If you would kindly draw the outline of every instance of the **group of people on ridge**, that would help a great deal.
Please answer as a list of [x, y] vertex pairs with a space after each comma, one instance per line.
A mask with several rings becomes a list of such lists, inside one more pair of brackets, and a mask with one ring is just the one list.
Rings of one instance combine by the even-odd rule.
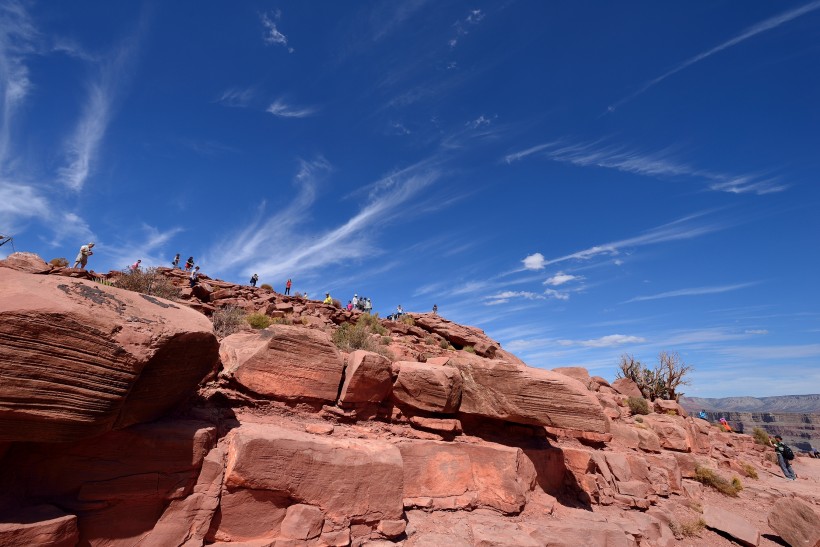
[[367, 313], [371, 313], [372, 309], [372, 303], [369, 297], [358, 297], [358, 295], [354, 293], [354, 295], [352, 299], [348, 301], [346, 308], [348, 311], [352, 311], [354, 309]]

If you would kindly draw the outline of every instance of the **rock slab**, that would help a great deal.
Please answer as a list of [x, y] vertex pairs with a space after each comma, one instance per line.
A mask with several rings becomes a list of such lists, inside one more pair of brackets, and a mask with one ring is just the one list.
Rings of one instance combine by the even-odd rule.
[[749, 547], [757, 547], [760, 543], [760, 532], [747, 520], [731, 512], [712, 505], [704, 505], [703, 518], [707, 527], [724, 533], [729, 535], [742, 545]]
[[782, 538], [793, 547], [820, 547], [820, 516], [806, 503], [797, 499], [780, 498], [775, 501], [774, 506], [768, 517], [768, 524]]
[[440, 366], [408, 361], [402, 361], [395, 364], [399, 369], [399, 373], [393, 388], [393, 397], [400, 402], [417, 409], [433, 412], [446, 413], [453, 413], [458, 410], [462, 392], [462, 378], [458, 369], [451, 366]]
[[341, 403], [377, 403], [383, 401], [389, 396], [392, 387], [391, 362], [386, 358], [378, 354], [361, 350], [355, 350], [348, 356], [348, 363], [345, 369], [345, 377], [339, 397]]

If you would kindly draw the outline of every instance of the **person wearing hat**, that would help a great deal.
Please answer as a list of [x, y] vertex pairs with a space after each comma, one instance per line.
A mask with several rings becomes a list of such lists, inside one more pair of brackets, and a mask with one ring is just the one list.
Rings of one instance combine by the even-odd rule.
[[252, 287], [256, 287], [256, 284], [259, 278], [258, 274], [254, 273], [250, 280], [250, 284]]
[[81, 265], [81, 269], [85, 269], [87, 263], [88, 257], [93, 254], [92, 249], [96, 243], [91, 242], [86, 245], [81, 246], [80, 250], [76, 258], [74, 263], [73, 268], [77, 268], [78, 264]]
[[324, 304], [327, 304], [332, 305], [333, 302], [329, 292], [327, 294], [326, 292], [326, 297], [323, 301]]
[[354, 309], [358, 309], [359, 305], [359, 299], [357, 293], [354, 293], [354, 296], [351, 301], [352, 307]]

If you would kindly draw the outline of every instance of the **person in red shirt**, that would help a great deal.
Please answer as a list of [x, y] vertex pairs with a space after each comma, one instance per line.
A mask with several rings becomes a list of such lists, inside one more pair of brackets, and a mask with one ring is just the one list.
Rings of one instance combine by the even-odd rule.
[[291, 279], [288, 279], [286, 283], [286, 286], [284, 294], [286, 295], [290, 295], [290, 291], [292, 284], [292, 283]]

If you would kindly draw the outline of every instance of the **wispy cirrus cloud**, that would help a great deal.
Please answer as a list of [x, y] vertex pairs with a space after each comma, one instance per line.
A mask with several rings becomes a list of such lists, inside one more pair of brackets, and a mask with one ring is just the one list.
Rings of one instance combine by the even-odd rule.
[[680, 218], [674, 221], [651, 229], [640, 235], [633, 237], [593, 246], [573, 253], [552, 259], [548, 259], [538, 252], [529, 255], [521, 261], [525, 270], [540, 270], [550, 265], [573, 260], [587, 260], [602, 255], [616, 255], [624, 249], [699, 237], [725, 228], [726, 224], [701, 222], [697, 221], [710, 212], [703, 212]]
[[733, 175], [694, 167], [685, 162], [679, 160], [671, 150], [663, 150], [655, 152], [645, 152], [633, 150], [623, 146], [604, 144], [600, 141], [588, 143], [570, 143], [563, 141], [550, 141], [516, 152], [508, 154], [502, 159], [507, 163], [512, 163], [533, 155], [539, 155], [554, 161], [585, 167], [600, 167], [650, 177], [688, 177], [704, 180], [710, 190], [739, 194], [750, 193], [761, 195], [784, 191], [788, 186], [775, 177], [755, 174]]
[[724, 293], [750, 287], [760, 282], [747, 282], [738, 284], [714, 286], [709, 286], [679, 289], [651, 295], [635, 297], [624, 302], [628, 303], [653, 300], [678, 297], [687, 296], [694, 296]]
[[310, 116], [316, 112], [316, 108], [312, 107], [299, 107], [287, 104], [283, 99], [277, 99], [265, 110], [277, 117], [294, 118], [302, 118]]
[[728, 40], [710, 49], [704, 51], [685, 60], [659, 76], [646, 82], [632, 93], [608, 107], [608, 111], [611, 112], [628, 102], [643, 94], [651, 88], [677, 73], [715, 54], [739, 44], [764, 32], [771, 30], [820, 8], [820, 0], [816, 0], [802, 6], [786, 11], [755, 24]]
[[87, 84], [88, 96], [75, 130], [65, 143], [63, 150], [68, 164], [58, 170], [58, 180], [68, 188], [75, 191], [80, 191], [93, 170], [101, 144], [109, 124], [117, 94], [128, 78], [130, 66], [136, 53], [139, 31], [134, 36], [124, 41], [111, 55], [100, 63], [96, 77]]
[[173, 254], [167, 251], [167, 245], [175, 236], [184, 230], [180, 227], [174, 227], [166, 229], [162, 229], [143, 223], [140, 227], [138, 232], [132, 235], [130, 239], [123, 241], [97, 241], [98, 249], [105, 252], [100, 254], [100, 263], [112, 269], [122, 269], [140, 259], [145, 265], [169, 264]]
[[484, 298], [484, 305], [495, 305], [508, 303], [512, 299], [517, 299], [519, 298], [529, 300], [543, 300], [546, 298], [544, 295], [527, 291], [502, 291]]
[[289, 53], [293, 53], [296, 50], [288, 45], [288, 38], [277, 27], [278, 22], [281, 18], [281, 10], [276, 10], [271, 12], [261, 14], [260, 19], [265, 29], [265, 33], [263, 37], [264, 42], [269, 45], [282, 45]]
[[604, 348], [620, 346], [626, 344], [637, 344], [646, 342], [645, 338], [639, 336], [618, 334], [613, 334], [594, 339], [582, 340], [569, 340], [563, 339], [556, 342], [563, 346], [580, 346], [590, 348]]
[[2, 121], [0, 121], [0, 174], [2, 174], [10, 151], [10, 139], [11, 129], [18, 110], [32, 87], [25, 58], [36, 51], [35, 42], [39, 34], [23, 4], [12, 0], [0, 4], [0, 100], [2, 100]]
[[544, 281], [543, 284], [548, 285], [555, 286], [559, 286], [569, 282], [583, 279], [583, 276], [577, 276], [561, 272], [557, 272], [557, 273]]
[[472, 9], [464, 18], [457, 21], [453, 25], [455, 32], [454, 36], [447, 41], [450, 48], [455, 48], [462, 37], [470, 33], [472, 27], [479, 24], [484, 19], [486, 15], [481, 9]]
[[218, 243], [207, 253], [206, 260], [210, 271], [241, 270], [242, 274], [255, 272], [264, 277], [279, 277], [314, 272], [331, 264], [348, 263], [380, 252], [372, 239], [374, 226], [384, 224], [413, 214], [413, 206], [407, 204], [441, 177], [438, 169], [423, 162], [368, 185], [368, 199], [359, 211], [339, 226], [321, 232], [311, 232], [308, 225], [319, 185], [333, 169], [325, 159], [319, 158], [312, 161], [303, 161], [294, 181], [297, 191], [292, 203], [271, 216], [266, 216], [263, 203], [255, 219], [237, 233]]
[[255, 95], [255, 89], [251, 88], [231, 88], [224, 91], [215, 101], [229, 107], [247, 107], [253, 99]]

